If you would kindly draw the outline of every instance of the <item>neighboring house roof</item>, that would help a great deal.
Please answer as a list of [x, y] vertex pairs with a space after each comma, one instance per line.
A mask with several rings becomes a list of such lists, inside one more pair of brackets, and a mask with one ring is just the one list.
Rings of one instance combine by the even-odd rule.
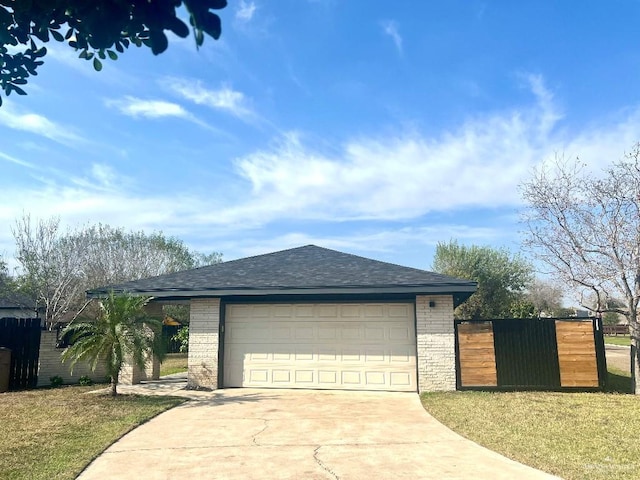
[[357, 294], [444, 293], [457, 294], [456, 304], [468, 298], [477, 288], [476, 282], [458, 279], [423, 270], [401, 266], [311, 245], [230, 261], [199, 268], [95, 289], [87, 292], [90, 297], [100, 297], [112, 290], [118, 292], [123, 291], [160, 298], [174, 297], [181, 298], [246, 295], [321, 294]]
[[4, 296], [0, 297], [0, 309], [18, 309], [35, 310], [36, 306], [36, 302], [32, 299], [28, 297], [23, 295], [10, 293]]

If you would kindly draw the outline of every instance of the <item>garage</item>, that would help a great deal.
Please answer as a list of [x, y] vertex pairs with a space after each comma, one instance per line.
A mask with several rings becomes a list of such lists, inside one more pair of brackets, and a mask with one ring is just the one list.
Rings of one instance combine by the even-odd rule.
[[223, 387], [315, 388], [324, 389], [417, 391], [417, 386], [414, 306], [410, 303], [308, 303], [304, 304], [229, 304], [225, 310]]
[[414, 392], [455, 390], [456, 386], [456, 355], [453, 311], [478, 288], [475, 282], [310, 245], [233, 260], [203, 267], [96, 289], [88, 294], [99, 299], [114, 291], [152, 297], [148, 307], [159, 308], [168, 304], [189, 305], [188, 386], [195, 389], [250, 388], [277, 388], [400, 391]]

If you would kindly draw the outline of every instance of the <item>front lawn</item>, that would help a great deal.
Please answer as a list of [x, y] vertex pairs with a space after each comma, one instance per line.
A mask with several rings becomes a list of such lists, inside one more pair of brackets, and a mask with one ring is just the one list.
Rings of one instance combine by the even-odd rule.
[[112, 443], [133, 428], [184, 400], [169, 397], [122, 395], [115, 398], [96, 394], [84, 394], [97, 387], [66, 386], [58, 389], [41, 389], [0, 394], [0, 423], [2, 430], [0, 441], [0, 478], [9, 480], [74, 479], [88, 463]]
[[167, 354], [160, 367], [160, 376], [163, 376], [187, 371], [188, 353], [170, 353], [172, 354]]
[[[482, 445], [518, 461], [570, 480], [636, 479], [640, 477], [640, 445], [638, 434], [640, 430], [640, 397], [619, 393], [504, 392], [499, 393], [479, 392], [424, 393], [421, 397], [425, 409], [437, 419], [458, 433]], [[609, 389], [613, 392], [630, 391], [630, 377], [620, 371], [610, 373]]]
[[608, 344], [624, 346], [630, 346], [630, 336], [621, 336], [605, 335], [604, 338], [605, 344]]

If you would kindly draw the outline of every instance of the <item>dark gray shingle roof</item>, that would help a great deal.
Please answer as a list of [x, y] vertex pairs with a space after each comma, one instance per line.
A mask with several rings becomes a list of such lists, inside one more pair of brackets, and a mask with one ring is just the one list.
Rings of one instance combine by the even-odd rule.
[[275, 293], [298, 293], [302, 290], [311, 293], [383, 292], [398, 293], [403, 292], [468, 292], [469, 295], [476, 290], [476, 282], [458, 279], [423, 270], [401, 266], [311, 245], [230, 261], [195, 269], [125, 283], [96, 289], [88, 292], [89, 296], [99, 296], [111, 290], [161, 296], [177, 296], [181, 297]]

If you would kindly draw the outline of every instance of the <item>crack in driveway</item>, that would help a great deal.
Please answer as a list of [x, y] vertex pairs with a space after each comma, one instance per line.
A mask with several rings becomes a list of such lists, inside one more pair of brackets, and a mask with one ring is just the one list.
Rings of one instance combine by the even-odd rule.
[[264, 424], [263, 428], [254, 435], [252, 437], [252, 441], [255, 446], [261, 446], [257, 441], [257, 437], [261, 434], [267, 429], [269, 425], [268, 423], [268, 419], [261, 418], [261, 419], [264, 423]]
[[331, 475], [337, 480], [339, 480], [339, 479], [338, 475], [322, 462], [318, 457], [319, 451], [321, 447], [323, 446], [319, 445], [314, 450], [313, 458], [320, 467]]

